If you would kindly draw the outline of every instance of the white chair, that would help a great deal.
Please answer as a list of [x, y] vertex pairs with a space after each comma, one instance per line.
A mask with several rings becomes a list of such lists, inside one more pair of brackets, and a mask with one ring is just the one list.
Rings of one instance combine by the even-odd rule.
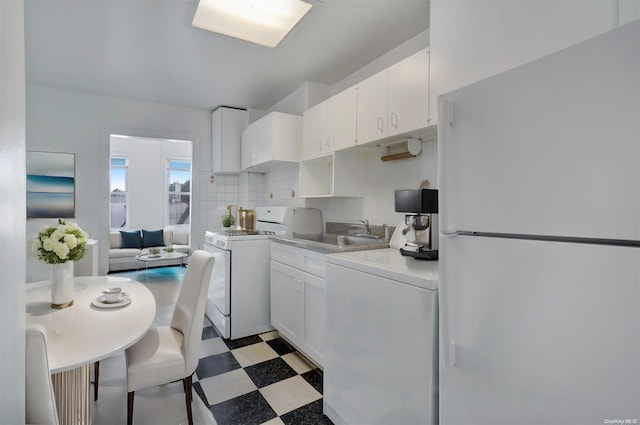
[[127, 423], [132, 425], [134, 397], [135, 391], [146, 388], [182, 380], [185, 392], [186, 405], [189, 424], [193, 424], [191, 404], [192, 400], [192, 376], [198, 364], [206, 300], [214, 259], [212, 255], [202, 250], [197, 250], [191, 255], [172, 317], [170, 326], [151, 328], [140, 341], [125, 350], [127, 369], [128, 404]]
[[43, 328], [33, 327], [26, 330], [25, 365], [25, 424], [43, 424], [58, 425], [59, 423], [48, 360], [46, 338]]

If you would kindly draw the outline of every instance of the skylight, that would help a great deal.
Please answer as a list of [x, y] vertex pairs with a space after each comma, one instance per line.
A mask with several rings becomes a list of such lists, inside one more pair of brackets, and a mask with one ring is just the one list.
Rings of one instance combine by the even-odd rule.
[[193, 26], [247, 41], [256, 44], [272, 48], [276, 47], [311, 8], [311, 4], [298, 0], [200, 0], [192, 22]]

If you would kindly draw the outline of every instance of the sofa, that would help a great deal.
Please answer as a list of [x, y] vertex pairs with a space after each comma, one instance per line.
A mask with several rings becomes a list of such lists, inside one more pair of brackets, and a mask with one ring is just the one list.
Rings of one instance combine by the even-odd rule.
[[[134, 258], [138, 255], [147, 254], [151, 248], [165, 248], [172, 245], [176, 252], [184, 252], [190, 255], [191, 253], [189, 227], [177, 226], [167, 226], [162, 229], [156, 230], [137, 229], [129, 230], [112, 230], [109, 234], [109, 241], [110, 245], [109, 254], [109, 272], [134, 269], [145, 267]], [[187, 257], [183, 259], [171, 259], [153, 262], [148, 264], [148, 267], [154, 267], [181, 264], [189, 262]]]

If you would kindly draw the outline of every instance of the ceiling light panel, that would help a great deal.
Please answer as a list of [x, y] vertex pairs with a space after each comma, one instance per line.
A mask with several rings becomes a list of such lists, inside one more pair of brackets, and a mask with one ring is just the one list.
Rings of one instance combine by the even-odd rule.
[[298, 22], [311, 8], [311, 4], [297, 0], [200, 0], [192, 22], [192, 26], [248, 41], [260, 45], [273, 48], [277, 46]]

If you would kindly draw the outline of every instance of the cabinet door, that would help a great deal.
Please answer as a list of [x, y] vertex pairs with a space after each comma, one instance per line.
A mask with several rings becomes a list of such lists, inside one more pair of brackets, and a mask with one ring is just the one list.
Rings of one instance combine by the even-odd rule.
[[271, 260], [271, 324], [284, 336], [294, 343], [303, 342], [304, 322], [304, 284], [302, 279], [300, 279], [300, 272], [295, 269]]
[[316, 362], [321, 366], [324, 366], [325, 341], [325, 320], [326, 316], [325, 309], [325, 280], [309, 274], [304, 273], [304, 303], [305, 325], [304, 340], [305, 352]]
[[357, 87], [357, 143], [361, 144], [373, 141], [381, 138], [387, 136], [387, 113], [388, 95], [387, 90], [388, 72], [385, 70], [361, 82]]
[[[211, 154], [212, 172], [221, 172], [223, 161], [222, 154], [223, 150], [222, 143], [222, 113], [223, 108], [217, 108], [212, 114], [212, 143]], [[238, 169], [241, 164], [238, 163]]]
[[255, 149], [256, 139], [258, 136], [256, 126], [252, 122], [243, 132], [241, 138], [241, 166], [242, 170], [244, 170], [251, 166], [255, 160], [256, 156]]
[[326, 130], [324, 144], [324, 148], [325, 152], [330, 152], [350, 147], [356, 145], [357, 95], [356, 87], [354, 86], [330, 98], [326, 102]]
[[256, 124], [256, 136], [253, 148], [255, 154], [253, 159], [251, 165], [261, 164], [269, 161], [273, 159], [274, 115], [271, 114], [255, 122]]
[[271, 139], [268, 152], [264, 152], [264, 155], [258, 155], [267, 160], [271, 160], [295, 162], [300, 162], [303, 130], [303, 120], [301, 116], [277, 112], [273, 112], [272, 115], [270, 131]]
[[224, 107], [220, 107], [213, 112], [212, 117], [212, 172], [217, 173], [236, 173], [241, 171], [241, 133], [248, 124], [248, 112], [244, 110]]
[[269, 115], [258, 120], [252, 123], [246, 128], [242, 134], [241, 159], [241, 166], [243, 170], [258, 164], [266, 162], [272, 159], [273, 120], [273, 116]]
[[425, 49], [390, 67], [388, 71], [388, 93], [389, 99], [388, 136], [395, 135], [429, 126], [429, 52]]
[[315, 157], [319, 155], [323, 152], [323, 148], [325, 132], [325, 120], [326, 102], [322, 102], [304, 112], [303, 117], [303, 142], [302, 151], [303, 159], [307, 159]]

